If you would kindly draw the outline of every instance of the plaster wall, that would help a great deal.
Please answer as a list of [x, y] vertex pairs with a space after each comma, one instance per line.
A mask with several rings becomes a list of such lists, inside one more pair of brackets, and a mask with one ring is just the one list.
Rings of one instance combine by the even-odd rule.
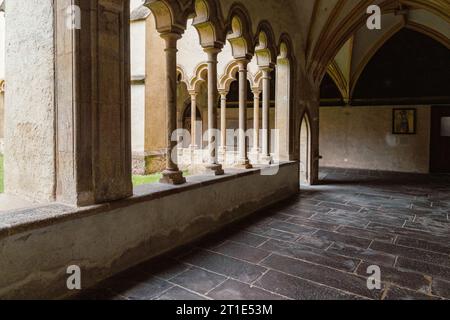
[[145, 150], [156, 154], [165, 152], [166, 144], [166, 139], [165, 135], [166, 129], [166, 109], [165, 111], [166, 101], [165, 94], [166, 90], [165, 51], [164, 53], [165, 45], [164, 41], [156, 30], [154, 15], [150, 15], [146, 20], [146, 56], [145, 111]]
[[74, 293], [68, 291], [66, 286], [68, 265], [77, 265], [81, 268], [82, 288], [86, 289], [105, 278], [200, 237], [236, 220], [244, 217], [260, 209], [297, 193], [298, 189], [298, 163], [281, 164], [278, 175], [261, 175], [260, 170], [238, 171], [223, 177], [192, 177], [188, 179], [188, 184], [181, 187], [154, 184], [135, 189], [135, 196], [127, 200], [77, 211], [71, 208], [56, 204], [43, 208], [0, 214], [0, 294], [0, 298], [57, 298], [67, 296]]
[[130, 43], [131, 57], [130, 55], [131, 73], [132, 77], [139, 76], [145, 76], [146, 47], [146, 24], [145, 20], [138, 20], [130, 22]]
[[54, 44], [54, 35], [53, 0], [30, 0], [26, 1], [8, 1], [7, 8], [6, 22], [8, 29], [6, 36], [6, 79], [8, 86], [5, 96], [5, 105], [11, 106], [5, 111], [5, 151], [5, 184], [7, 193], [44, 201], [52, 200], [54, 196], [55, 174], [54, 86], [55, 80], [54, 59], [55, 55]]
[[320, 153], [323, 158], [320, 162], [320, 166], [393, 171], [404, 172], [429, 173], [430, 127], [430, 106], [411, 106], [417, 109], [417, 135], [392, 135], [392, 106], [383, 107], [351, 107], [347, 108], [337, 107], [320, 107]]
[[133, 84], [131, 87], [131, 113], [132, 117], [131, 120], [132, 144], [132, 148], [133, 154], [144, 154], [145, 150], [145, 84]]
[[[131, 86], [131, 92], [132, 138], [132, 148], [133, 154], [143, 154], [145, 150], [145, 99], [146, 53], [146, 20], [137, 20], [130, 23], [130, 48], [131, 52], [130, 59], [132, 83]], [[131, 6], [135, 5], [137, 4], [132, 2]], [[139, 0], [133, 2], [141, 2]]]
[[[4, 12], [0, 12], [0, 80], [4, 80], [5, 78], [5, 14]], [[1, 0], [0, 3], [2, 2]]]
[[4, 92], [0, 92], [0, 154], [2, 154], [4, 153], [3, 149], [4, 149], [3, 143], [4, 145]]

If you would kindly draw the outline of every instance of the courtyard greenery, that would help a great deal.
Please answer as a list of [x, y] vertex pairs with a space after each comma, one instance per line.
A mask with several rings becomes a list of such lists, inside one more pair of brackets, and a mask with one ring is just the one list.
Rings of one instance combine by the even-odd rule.
[[[132, 177], [133, 185], [136, 186], [144, 185], [145, 184], [156, 183], [160, 180], [161, 176], [162, 175], [158, 173], [158, 174], [147, 175], [143, 176], [134, 176]], [[3, 193], [4, 188], [3, 183], [3, 179], [4, 175], [3, 170], [3, 155], [0, 154], [0, 193]], [[184, 173], [185, 176], [189, 175], [189, 174], [186, 170]]]

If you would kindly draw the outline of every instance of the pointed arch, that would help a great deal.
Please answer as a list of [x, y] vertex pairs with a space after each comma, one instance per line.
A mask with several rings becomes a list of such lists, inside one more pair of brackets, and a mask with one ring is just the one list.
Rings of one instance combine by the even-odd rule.
[[226, 39], [225, 24], [222, 17], [223, 17], [219, 2], [215, 0], [194, 0], [194, 6], [196, 15], [193, 21], [193, 25], [198, 31], [200, 39], [200, 43], [203, 48], [212, 48], [210, 47], [221, 48], [225, 43]]
[[238, 3], [234, 3], [231, 8], [227, 20], [226, 29], [227, 35], [227, 39], [231, 46], [232, 50], [233, 57], [236, 59], [250, 59], [254, 54], [254, 46], [252, 30], [252, 23], [249, 15], [245, 7]]
[[294, 130], [295, 125], [293, 117], [294, 113], [294, 95], [295, 63], [295, 59], [293, 58], [292, 43], [288, 34], [284, 33], [280, 36], [277, 52], [276, 65], [275, 88], [275, 127], [278, 131], [279, 136], [278, 151], [278, 156], [280, 160], [291, 160], [294, 148]]
[[272, 67], [276, 64], [277, 56], [277, 51], [274, 33], [272, 28], [269, 22], [263, 19], [258, 25], [254, 41], [255, 45], [256, 43], [255, 52], [258, 66], [263, 67]]
[[312, 151], [311, 153], [312, 148], [311, 143], [311, 117], [307, 108], [303, 113], [300, 123], [300, 135], [299, 139], [300, 145], [299, 151], [300, 151], [299, 159], [300, 159], [299, 163], [300, 167], [299, 173], [300, 177], [300, 184], [310, 184], [311, 182]]
[[200, 84], [200, 83], [205, 82], [207, 79], [208, 73], [207, 75], [208, 70], [208, 66], [207, 63], [199, 63], [195, 69], [194, 75], [190, 80], [188, 85], [188, 89], [196, 92], [200, 89], [198, 88]]
[[155, 19], [156, 27], [157, 31], [161, 33], [170, 33], [172, 32], [182, 34], [186, 28], [187, 22], [189, 16], [194, 13], [194, 4], [190, 1], [168, 0], [145, 0], [144, 5], [150, 9]]

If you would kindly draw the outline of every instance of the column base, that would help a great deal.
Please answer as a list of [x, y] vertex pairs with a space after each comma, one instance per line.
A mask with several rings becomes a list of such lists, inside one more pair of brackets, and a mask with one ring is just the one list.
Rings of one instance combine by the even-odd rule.
[[240, 169], [252, 169], [253, 167], [250, 163], [248, 159], [244, 160], [239, 160], [234, 166], [235, 168]]
[[183, 173], [180, 171], [174, 171], [166, 170], [162, 172], [162, 177], [159, 182], [165, 184], [178, 185], [186, 183], [186, 179], [183, 177]]
[[216, 176], [224, 175], [224, 171], [221, 164], [209, 164], [205, 166], [205, 171], [204, 169], [205, 174], [210, 174]]
[[262, 164], [269, 165], [273, 164], [273, 160], [271, 156], [267, 156], [266, 154], [266, 156], [262, 155], [261, 157], [260, 155], [260, 163]]

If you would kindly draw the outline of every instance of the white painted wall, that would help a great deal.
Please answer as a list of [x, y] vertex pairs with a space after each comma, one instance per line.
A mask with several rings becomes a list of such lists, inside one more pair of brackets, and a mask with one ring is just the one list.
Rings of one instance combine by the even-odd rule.
[[145, 76], [146, 72], [145, 67], [146, 52], [145, 48], [146, 38], [146, 25], [145, 20], [140, 20], [136, 21], [132, 21], [130, 25], [130, 39], [131, 61], [130, 60], [131, 68], [131, 76]]
[[131, 119], [132, 131], [132, 148], [133, 154], [141, 154], [144, 152], [145, 140], [145, 84], [136, 84], [131, 86], [131, 101], [132, 115]]
[[[131, 119], [132, 123], [132, 150], [134, 154], [140, 154], [144, 152], [145, 138], [145, 84], [141, 83], [133, 83], [131, 86], [131, 111], [132, 115]], [[138, 77], [145, 77], [146, 75], [146, 24], [145, 20], [140, 20], [131, 22], [130, 28], [130, 45], [131, 55], [130, 59], [132, 79]]]
[[5, 16], [4, 12], [0, 12], [0, 80], [4, 80], [5, 76]]
[[[430, 127], [430, 106], [411, 106], [417, 109], [417, 133], [413, 135], [392, 135], [392, 110], [394, 106], [378, 107], [320, 107], [320, 154], [324, 157], [320, 162], [321, 166], [407, 172], [429, 173]], [[401, 106], [407, 108], [408, 106]]]

